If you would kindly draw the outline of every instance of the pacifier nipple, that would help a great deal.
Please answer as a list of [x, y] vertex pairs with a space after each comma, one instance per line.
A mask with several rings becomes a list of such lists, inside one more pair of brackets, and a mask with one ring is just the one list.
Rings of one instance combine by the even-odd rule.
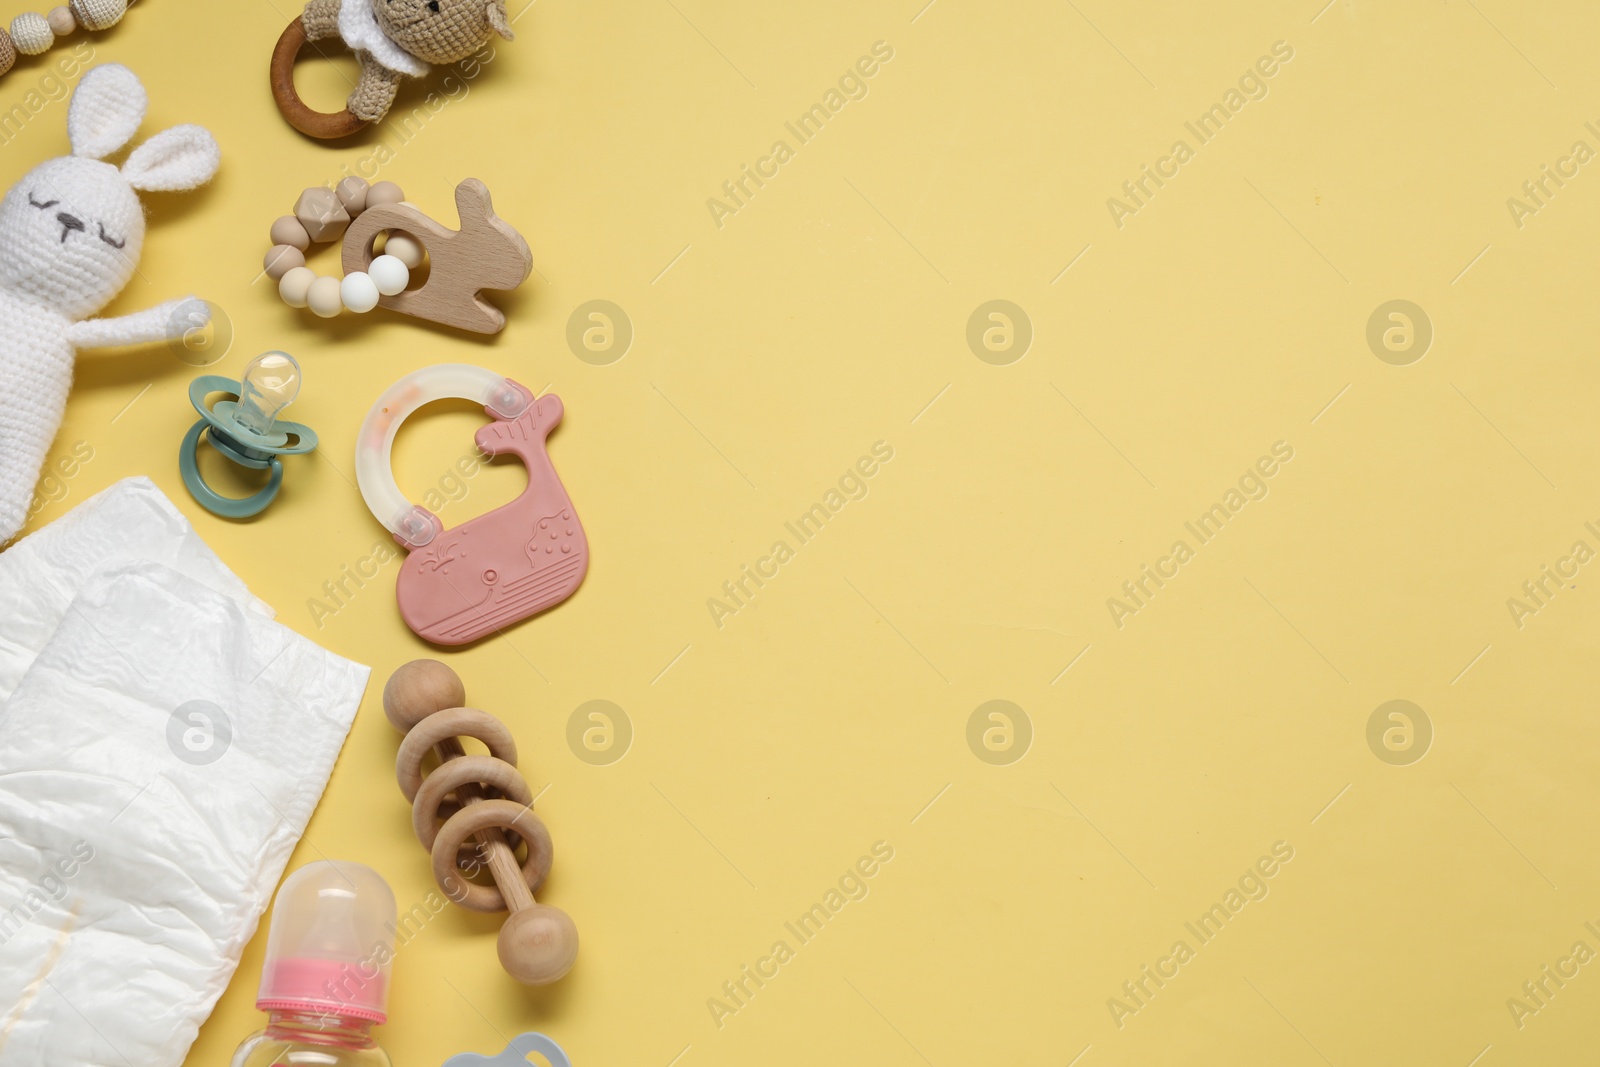
[[240, 398], [234, 414], [239, 424], [258, 435], [270, 434], [279, 413], [296, 399], [301, 387], [301, 369], [293, 357], [281, 351], [271, 351], [258, 356], [248, 364], [242, 378]]

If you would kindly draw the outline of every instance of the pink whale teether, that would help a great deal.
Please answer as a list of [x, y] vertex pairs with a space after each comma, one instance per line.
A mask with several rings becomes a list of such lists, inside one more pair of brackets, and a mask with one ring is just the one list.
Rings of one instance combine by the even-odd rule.
[[[403, 620], [420, 638], [439, 645], [464, 645], [558, 604], [574, 593], [586, 574], [589, 552], [583, 528], [546, 451], [546, 437], [562, 419], [564, 405], [554, 394], [536, 398], [522, 385], [482, 368], [460, 363], [427, 367], [400, 380], [378, 399], [362, 425], [357, 446], [357, 479], [368, 508], [408, 552], [397, 581], [396, 595]], [[516, 500], [447, 531], [434, 513], [406, 499], [394, 481], [391, 466], [392, 445], [401, 423], [425, 404], [450, 397], [480, 402], [495, 421], [476, 431], [476, 444], [486, 455], [515, 454], [527, 467], [528, 487]]]

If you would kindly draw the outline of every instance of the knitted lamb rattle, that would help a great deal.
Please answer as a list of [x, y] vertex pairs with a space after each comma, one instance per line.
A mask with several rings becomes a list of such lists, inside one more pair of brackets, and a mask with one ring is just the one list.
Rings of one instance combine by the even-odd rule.
[[[413, 830], [430, 853], [436, 882], [452, 901], [470, 910], [485, 912], [511, 911], [498, 936], [497, 948], [502, 967], [516, 980], [531, 985], [547, 985], [563, 977], [575, 963], [579, 935], [571, 918], [562, 910], [534, 899], [551, 867], [552, 843], [544, 823], [532, 811], [534, 797], [516, 767], [517, 751], [513, 737], [499, 719], [465, 705], [465, 689], [457, 673], [440, 661], [422, 658], [403, 665], [389, 678], [382, 697], [386, 716], [405, 735], [396, 757], [397, 775], [403, 793], [413, 804]], [[471, 866], [486, 866], [495, 884], [494, 888], [467, 882], [460, 867], [465, 853]], [[467, 755], [458, 738], [463, 736], [482, 741], [490, 755]], [[440, 759], [437, 768], [424, 776], [423, 763], [430, 751]], [[514, 852], [519, 842], [527, 844], [527, 860], [519, 865]]]
[[132, 151], [120, 169], [104, 160], [131, 141], [145, 114], [148, 96], [137, 76], [123, 65], [102, 65], [85, 74], [72, 97], [67, 118], [72, 155], [48, 160], [27, 173], [0, 201], [0, 473], [0, 545], [23, 526], [42, 466], [64, 415], [77, 349], [177, 340], [210, 320], [205, 303], [190, 297], [117, 318], [88, 318], [115, 298], [136, 271], [145, 232], [145, 218], [136, 191], [185, 191], [206, 183], [218, 169], [220, 153], [210, 133], [195, 125], [178, 126], [157, 134]]
[[[393, 104], [402, 76], [420, 77], [428, 73], [430, 64], [451, 64], [474, 54], [496, 34], [508, 40], [514, 38], [503, 0], [310, 0], [302, 15], [292, 21], [281, 36], [271, 59], [270, 82], [274, 98], [285, 119], [301, 133], [323, 140], [351, 135], [371, 122], [381, 121]], [[294, 62], [305, 44], [339, 37], [360, 58], [360, 77], [342, 112], [318, 113], [303, 103], [294, 86]]]

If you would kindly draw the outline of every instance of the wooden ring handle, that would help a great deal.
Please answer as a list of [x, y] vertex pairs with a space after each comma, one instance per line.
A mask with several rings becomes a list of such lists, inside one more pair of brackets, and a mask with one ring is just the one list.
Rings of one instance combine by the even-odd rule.
[[[553, 849], [549, 833], [542, 821], [526, 806], [511, 800], [495, 799], [476, 802], [456, 815], [440, 829], [431, 849], [433, 871], [437, 884], [452, 902], [471, 910], [489, 913], [520, 909], [534, 905], [532, 893], [544, 880], [552, 865]], [[522, 885], [514, 881], [507, 885], [496, 878], [498, 888], [469, 883], [458, 871], [455, 862], [459, 850], [472, 834], [500, 829], [513, 830], [528, 843], [528, 857], [522, 868]]]
[[300, 52], [309, 42], [302, 19], [297, 16], [288, 25], [275, 46], [270, 64], [270, 86], [275, 101], [281, 113], [291, 126], [305, 135], [322, 140], [336, 139], [354, 134], [368, 125], [366, 121], [355, 117], [347, 107], [338, 113], [317, 112], [306, 105], [297, 92], [294, 82], [294, 66]]
[[517, 764], [517, 749], [513, 736], [500, 720], [478, 709], [462, 707], [443, 710], [425, 718], [408, 732], [400, 745], [396, 762], [397, 779], [407, 801], [414, 801], [423, 781], [421, 765], [429, 750], [443, 741], [460, 736], [472, 737], [488, 746], [491, 755], [513, 766]]
[[[476, 843], [469, 841], [458, 854], [457, 863], [458, 868], [466, 869], [470, 864], [481, 863], [486, 859], [488, 845], [480, 840]], [[456, 795], [450, 794], [441, 801], [436, 814], [438, 823], [445, 823], [466, 806]], [[522, 843], [520, 837], [511, 831], [504, 831], [503, 838], [510, 851], [514, 854]]]
[[[513, 766], [491, 756], [464, 755], [448, 760], [428, 776], [416, 795], [413, 808], [414, 832], [425, 849], [432, 850], [439, 830], [437, 812], [446, 795], [454, 793], [462, 796], [463, 813], [475, 805], [466, 803], [465, 795], [471, 791], [462, 788], [481, 784], [488, 786], [503, 797], [525, 807], [532, 807], [533, 796], [526, 782]], [[452, 819], [459, 818], [462, 813], [458, 812]]]

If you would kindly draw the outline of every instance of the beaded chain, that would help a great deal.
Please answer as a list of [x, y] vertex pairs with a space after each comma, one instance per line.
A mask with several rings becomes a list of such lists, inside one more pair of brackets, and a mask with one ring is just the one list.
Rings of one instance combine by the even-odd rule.
[[54, 7], [46, 14], [26, 12], [15, 17], [6, 29], [0, 29], [0, 75], [7, 73], [14, 66], [18, 54], [38, 55], [50, 50], [57, 38], [71, 35], [79, 26], [92, 31], [105, 30], [117, 24], [126, 12], [130, 0], [70, 0], [67, 5]]
[[305, 253], [311, 244], [341, 240], [351, 221], [369, 207], [406, 202], [400, 185], [385, 180], [370, 185], [363, 179], [351, 175], [332, 189], [323, 186], [307, 188], [297, 200], [293, 213], [274, 220], [269, 233], [273, 244], [264, 258], [265, 275], [278, 282], [279, 294], [290, 307], [307, 308], [320, 317], [333, 318], [346, 309], [361, 314], [376, 308], [381, 296], [394, 296], [404, 291], [410, 282], [410, 272], [422, 264], [425, 251], [418, 239], [399, 230], [388, 233], [382, 255], [375, 257], [365, 272], [354, 272], [344, 277], [320, 276], [306, 266]]

